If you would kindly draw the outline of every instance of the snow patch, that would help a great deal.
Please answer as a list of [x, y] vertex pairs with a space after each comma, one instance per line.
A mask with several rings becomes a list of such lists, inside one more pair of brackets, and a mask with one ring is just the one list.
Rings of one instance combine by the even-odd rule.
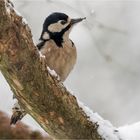
[[50, 74], [55, 77], [57, 77], [58, 76], [56, 72], [54, 71], [56, 70], [51, 70], [47, 65], [47, 69]]
[[15, 12], [17, 15], [22, 17], [23, 16], [19, 13], [21, 12], [19, 12], [14, 8], [13, 8]]
[[27, 20], [24, 18], [23, 18], [21, 14], [16, 10], [11, 2], [8, 2], [5, 0], [5, 7], [8, 14], [10, 15], [10, 12], [12, 8], [18, 16], [22, 17], [22, 21], [24, 24], [28, 24]]
[[87, 115], [89, 118], [89, 120], [93, 122], [93, 123], [97, 123], [99, 125], [98, 130], [98, 132], [102, 137], [103, 138], [106, 140], [120, 140], [119, 136], [119, 132], [118, 132], [117, 128], [113, 127], [111, 123], [109, 121], [105, 120], [100, 116], [99, 117], [98, 113], [92, 113], [94, 112], [90, 109], [77, 99], [77, 101], [79, 105]]
[[22, 17], [22, 22], [27, 25], [28, 23], [26, 19]]
[[[52, 76], [56, 78], [58, 78], [56, 79], [60, 81], [60, 76], [54, 71], [56, 70], [51, 70], [47, 65], [47, 69], [48, 71], [51, 75]], [[45, 59], [45, 55], [44, 55], [39, 51], [40, 60], [43, 59]]]
[[22, 17], [22, 21], [24, 24], [28, 24], [27, 20], [21, 16], [23, 15], [19, 14], [21, 13], [19, 12], [14, 8], [13, 8], [15, 12], [18, 16]]
[[118, 128], [120, 135], [121, 136], [123, 140], [140, 140], [140, 122], [137, 122], [137, 123], [130, 125], [126, 125]]
[[41, 58], [45, 59], [45, 55], [43, 55], [39, 50], [39, 54], [40, 58]]

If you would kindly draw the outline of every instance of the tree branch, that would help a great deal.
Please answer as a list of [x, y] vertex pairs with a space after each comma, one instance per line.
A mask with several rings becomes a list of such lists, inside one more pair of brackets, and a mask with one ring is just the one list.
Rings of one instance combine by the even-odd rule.
[[[45, 65], [41, 63], [38, 50], [33, 44], [31, 32], [28, 26], [24, 22], [21, 16], [17, 15], [12, 5], [9, 1], [0, 0], [0, 69], [16, 97], [25, 110], [40, 124], [42, 128], [46, 131], [52, 136], [56, 138], [78, 139], [89, 139], [100, 140], [106, 137], [102, 135], [109, 135], [103, 130], [99, 133], [100, 124], [95, 120], [91, 121], [89, 117], [78, 104], [76, 98], [65, 88], [63, 84], [56, 79], [50, 75]], [[115, 131], [111, 125], [111, 132], [114, 137], [118, 137], [115, 132]]]

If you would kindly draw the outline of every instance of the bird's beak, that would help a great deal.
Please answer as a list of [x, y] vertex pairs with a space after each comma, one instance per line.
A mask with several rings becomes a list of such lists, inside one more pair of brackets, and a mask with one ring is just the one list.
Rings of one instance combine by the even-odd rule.
[[73, 25], [82, 21], [86, 19], [86, 17], [83, 18], [71, 19], [71, 23], [69, 24]]

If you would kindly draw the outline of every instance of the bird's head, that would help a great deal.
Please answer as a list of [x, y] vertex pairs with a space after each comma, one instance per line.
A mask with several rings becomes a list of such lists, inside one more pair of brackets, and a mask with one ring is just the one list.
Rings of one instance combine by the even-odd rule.
[[62, 13], [57, 12], [53, 13], [46, 18], [44, 23], [43, 26], [42, 34], [41, 35], [40, 40], [46, 40], [53, 39], [58, 46], [61, 46], [62, 42], [67, 39], [68, 39], [69, 35], [70, 32], [73, 26], [85, 19], [86, 18], [82, 18], [72, 19], [70, 17], [63, 13]]

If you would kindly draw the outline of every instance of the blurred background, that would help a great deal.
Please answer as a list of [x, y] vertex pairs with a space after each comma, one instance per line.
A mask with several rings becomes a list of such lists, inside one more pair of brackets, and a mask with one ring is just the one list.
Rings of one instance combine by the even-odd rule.
[[[16, 8], [27, 21], [32, 31], [34, 42], [37, 43], [40, 36], [44, 19], [52, 12], [63, 12], [73, 18], [76, 17], [87, 17], [86, 21], [79, 24], [72, 30], [70, 37], [76, 45], [78, 54], [78, 60], [74, 69], [64, 84], [86, 105], [90, 107], [94, 112], [98, 112], [103, 118], [109, 120], [114, 126], [118, 127], [126, 124], [130, 124], [139, 121], [140, 115], [140, 109], [138, 109], [140, 102], [140, 32], [140, 1], [130, 0], [82, 0], [19, 0], [12, 0]], [[0, 72], [0, 109], [10, 115], [13, 102], [12, 93], [2, 74]], [[23, 120], [23, 122], [29, 125], [33, 129], [43, 131], [35, 121], [28, 115]]]

